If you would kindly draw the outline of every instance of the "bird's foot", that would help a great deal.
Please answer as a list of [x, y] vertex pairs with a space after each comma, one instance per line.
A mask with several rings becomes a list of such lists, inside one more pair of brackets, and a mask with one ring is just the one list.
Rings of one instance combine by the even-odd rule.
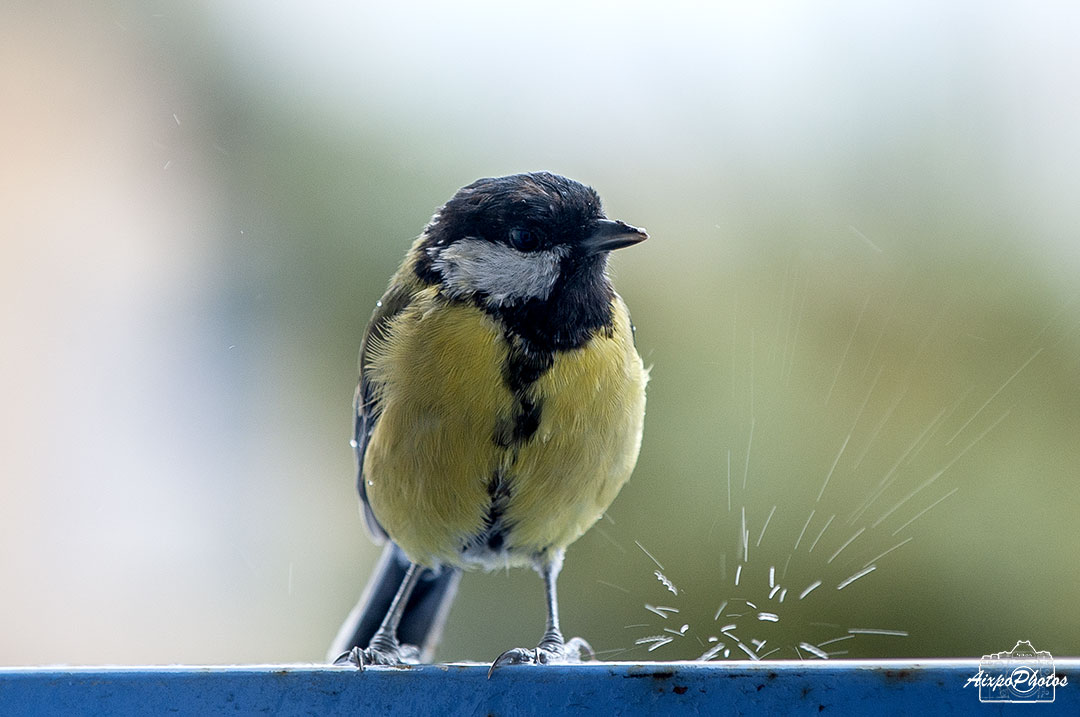
[[584, 658], [593, 658], [595, 654], [591, 647], [583, 638], [575, 637], [567, 641], [543, 641], [535, 648], [513, 648], [504, 652], [494, 661], [489, 669], [488, 675], [489, 679], [496, 668], [508, 665], [531, 664], [573, 664], [582, 662]]
[[408, 664], [418, 664], [420, 660], [420, 649], [414, 645], [400, 644], [376, 646], [374, 644], [365, 649], [355, 647], [337, 657], [333, 664], [337, 666], [352, 666], [361, 671], [372, 665], [383, 665], [392, 666]]

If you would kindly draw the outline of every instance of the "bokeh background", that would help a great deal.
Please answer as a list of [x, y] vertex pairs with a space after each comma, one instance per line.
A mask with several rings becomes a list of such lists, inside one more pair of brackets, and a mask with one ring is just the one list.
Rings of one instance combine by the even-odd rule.
[[[634, 312], [640, 351], [653, 368], [645, 439], [637, 471], [603, 521], [570, 549], [561, 584], [564, 627], [612, 659], [746, 657], [850, 656], [979, 656], [1027, 640], [1057, 656], [1080, 654], [1080, 521], [1080, 82], [1080, 7], [1073, 3], [664, 2], [255, 3], [4, 3], [0, 24], [0, 664], [293, 662], [320, 660], [377, 555], [358, 518], [348, 442], [356, 350], [370, 311], [414, 235], [458, 187], [480, 176], [548, 168], [595, 185], [612, 216], [649, 228], [651, 240], [612, 259], [616, 284]], [[468, 574], [438, 657], [489, 661], [508, 646], [533, 644], [543, 629], [542, 585], [533, 573]]]

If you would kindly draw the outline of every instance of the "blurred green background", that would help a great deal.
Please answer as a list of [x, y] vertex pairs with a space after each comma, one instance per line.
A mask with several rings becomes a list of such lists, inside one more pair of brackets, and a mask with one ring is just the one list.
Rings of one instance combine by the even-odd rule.
[[[319, 661], [377, 556], [358, 518], [348, 435], [356, 350], [370, 311], [414, 235], [458, 187], [478, 177], [548, 168], [596, 186], [610, 215], [649, 229], [651, 241], [613, 258], [615, 282], [634, 313], [639, 349], [652, 369], [645, 439], [636, 473], [602, 522], [570, 549], [561, 584], [564, 628], [612, 659], [689, 659], [717, 646], [716, 657], [811, 657], [803, 643], [839, 657], [980, 656], [1025, 640], [1058, 656], [1079, 654], [1080, 357], [1080, 6], [1064, 3], [713, 3], [555, 2], [527, 5], [474, 0], [456, 3], [6, 3], [0, 11], [0, 384], [0, 664]], [[543, 630], [542, 583], [529, 571], [466, 575], [438, 657], [489, 661], [509, 646], [533, 644]]]

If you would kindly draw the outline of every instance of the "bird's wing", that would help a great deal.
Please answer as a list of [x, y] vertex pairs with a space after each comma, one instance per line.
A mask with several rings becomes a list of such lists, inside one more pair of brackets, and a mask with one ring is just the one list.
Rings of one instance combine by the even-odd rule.
[[363, 468], [365, 451], [381, 412], [378, 396], [371, 381], [367, 364], [372, 346], [386, 340], [391, 321], [410, 304], [411, 293], [408, 287], [392, 287], [381, 298], [366, 329], [361, 345], [359, 359], [360, 376], [354, 397], [354, 427], [353, 444], [357, 460], [357, 489], [360, 495], [365, 523], [373, 538], [379, 543], [387, 538], [386, 532], [378, 522], [367, 499], [365, 479]]

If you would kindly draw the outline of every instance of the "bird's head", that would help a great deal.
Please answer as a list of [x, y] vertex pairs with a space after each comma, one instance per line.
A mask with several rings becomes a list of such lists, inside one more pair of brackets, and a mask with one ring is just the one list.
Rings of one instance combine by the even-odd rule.
[[605, 217], [598, 194], [590, 187], [555, 174], [541, 172], [480, 179], [462, 188], [439, 210], [425, 230], [415, 270], [422, 279], [439, 285], [448, 298], [475, 300], [497, 311], [574, 295], [594, 284], [606, 284], [605, 270], [608, 251], [638, 243], [647, 237], [645, 231]]

